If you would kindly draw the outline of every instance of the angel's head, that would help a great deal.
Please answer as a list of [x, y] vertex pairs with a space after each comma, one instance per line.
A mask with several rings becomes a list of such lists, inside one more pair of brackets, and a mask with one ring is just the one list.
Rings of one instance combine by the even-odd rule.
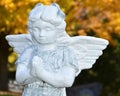
[[37, 41], [41, 43], [46, 43], [55, 42], [56, 39], [62, 36], [67, 35], [65, 31], [66, 25], [65, 20], [64, 22], [65, 18], [65, 15], [60, 9], [58, 5], [54, 3], [50, 4], [52, 5], [46, 6], [41, 4], [37, 4], [32, 10], [29, 15], [28, 26], [28, 30], [33, 38]]

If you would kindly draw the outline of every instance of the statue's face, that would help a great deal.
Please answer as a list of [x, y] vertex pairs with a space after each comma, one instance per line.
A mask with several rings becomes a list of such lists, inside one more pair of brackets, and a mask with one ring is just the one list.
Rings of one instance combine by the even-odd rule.
[[36, 21], [31, 25], [33, 25], [32, 30], [32, 32], [30, 32], [32, 36], [34, 39], [35, 40], [39, 43], [45, 44], [50, 43], [54, 43], [56, 39], [56, 30], [55, 26], [47, 22], [40, 20]]

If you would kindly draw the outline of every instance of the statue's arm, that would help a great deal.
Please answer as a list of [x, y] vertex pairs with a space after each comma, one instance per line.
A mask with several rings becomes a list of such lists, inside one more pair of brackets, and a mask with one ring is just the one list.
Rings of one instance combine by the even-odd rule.
[[43, 64], [39, 62], [41, 62], [39, 57], [35, 56], [37, 57], [33, 58], [33, 62], [34, 61], [32, 65], [32, 68], [31, 73], [34, 77], [35, 76], [41, 80], [44, 80], [42, 81], [46, 82], [51, 85], [55, 87], [68, 87], [72, 86], [73, 82], [74, 82], [76, 70], [75, 71], [74, 67], [70, 66], [67, 65], [61, 68], [61, 70], [60, 68], [58, 72], [50, 72], [44, 69], [45, 68], [41, 65]]
[[32, 78], [30, 74], [30, 72], [26, 65], [23, 65], [27, 63], [25, 62], [21, 63], [23, 64], [19, 64], [17, 65], [16, 76], [16, 80], [18, 83], [19, 84], [25, 85], [26, 84], [32, 83], [34, 81], [29, 82], [31, 81], [28, 79]]
[[57, 73], [49, 72], [45, 70], [40, 71], [41, 73], [42, 74], [37, 74], [38, 77], [44, 81], [50, 84], [55, 87], [71, 87], [74, 81], [75, 77], [75, 69], [70, 66], [66, 66], [64, 67], [58, 72]]
[[[16, 78], [16, 82], [17, 80], [18, 84], [22, 84], [23, 85], [31, 83], [37, 80], [32, 76], [31, 77], [30, 70], [30, 66], [29, 62], [30, 64], [29, 60], [31, 56], [33, 50], [31, 49], [33, 48], [29, 48], [27, 49], [26, 49], [22, 55], [18, 58], [19, 62], [15, 62], [17, 63]], [[19, 60], [20, 59], [22, 60]]]

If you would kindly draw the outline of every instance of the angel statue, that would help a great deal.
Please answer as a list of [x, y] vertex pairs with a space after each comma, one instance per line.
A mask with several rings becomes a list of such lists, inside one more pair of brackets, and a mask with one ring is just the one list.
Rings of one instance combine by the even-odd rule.
[[108, 41], [103, 39], [94, 37], [86, 36], [79, 36], [71, 37], [66, 33], [65, 28], [66, 28], [65, 15], [60, 9], [59, 4], [58, 6], [55, 2], [49, 5], [44, 5], [39, 3], [32, 9], [29, 15], [28, 20], [28, 34], [10, 35], [6, 36], [7, 41], [8, 41], [10, 46], [14, 47], [14, 51], [18, 53], [18, 58], [16, 62], [16, 80], [19, 84], [24, 85], [24, 89], [22, 95], [23, 96], [66, 96], [66, 92], [64, 88], [72, 86], [76, 76], [84, 69], [88, 69], [92, 67], [98, 57], [102, 54], [102, 50], [104, 50], [108, 44]]

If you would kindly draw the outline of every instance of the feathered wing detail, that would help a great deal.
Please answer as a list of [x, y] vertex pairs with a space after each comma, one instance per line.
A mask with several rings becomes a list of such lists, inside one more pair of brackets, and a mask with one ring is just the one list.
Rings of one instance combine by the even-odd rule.
[[107, 47], [108, 43], [108, 41], [104, 39], [94, 37], [86, 36], [78, 36], [74, 37], [71, 37], [73, 41], [73, 45], [72, 43], [71, 48], [73, 48], [73, 50], [78, 61], [79, 67], [79, 73], [78, 71], [77, 75], [79, 74], [81, 70], [86, 69], [88, 69], [92, 67], [92, 66], [96, 61], [99, 57], [101, 54], [102, 56], [102, 51]]
[[17, 55], [20, 55], [27, 46], [32, 45], [32, 41], [31, 36], [30, 34], [21, 34], [19, 35], [10, 35], [6, 36], [6, 39], [11, 47], [13, 47], [14, 51], [19, 54]]

